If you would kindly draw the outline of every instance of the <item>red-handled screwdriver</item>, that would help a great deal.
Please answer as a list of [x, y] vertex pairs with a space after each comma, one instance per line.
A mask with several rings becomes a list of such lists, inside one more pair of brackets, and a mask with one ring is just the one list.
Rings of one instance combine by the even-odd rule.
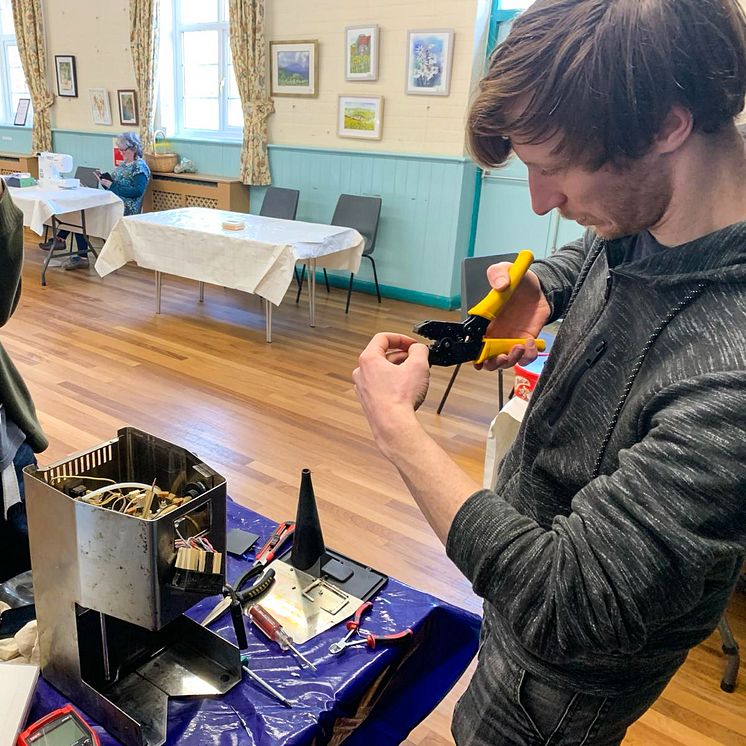
[[294, 646], [293, 641], [289, 634], [285, 631], [280, 623], [265, 609], [259, 605], [252, 605], [249, 609], [248, 613], [253, 623], [270, 639], [277, 643], [283, 651], [290, 649], [296, 656], [313, 670], [317, 670], [315, 665], [309, 660]]

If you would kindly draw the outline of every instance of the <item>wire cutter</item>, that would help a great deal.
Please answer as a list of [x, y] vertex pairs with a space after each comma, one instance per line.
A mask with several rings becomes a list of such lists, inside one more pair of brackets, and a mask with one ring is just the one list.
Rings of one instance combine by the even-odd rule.
[[[334, 655], [339, 655], [348, 647], [366, 646], [374, 650], [378, 644], [398, 644], [414, 636], [410, 627], [403, 631], [386, 635], [376, 635], [368, 631], [360, 629], [361, 619], [363, 615], [372, 608], [372, 602], [366, 601], [356, 611], [353, 618], [346, 623], [347, 635], [337, 642], [331, 644], [328, 651]], [[350, 640], [357, 633], [362, 639]]]
[[[412, 328], [416, 334], [435, 341], [430, 346], [429, 360], [430, 365], [449, 366], [472, 361], [479, 363], [501, 354], [507, 354], [516, 344], [525, 344], [526, 339], [485, 338], [485, 333], [490, 322], [498, 315], [513, 293], [533, 261], [532, 251], [522, 250], [517, 256], [509, 271], [510, 281], [509, 287], [502, 291], [491, 290], [487, 296], [469, 310], [467, 319], [459, 323], [429, 320], [417, 324]], [[545, 349], [544, 340], [536, 340], [537, 348], [541, 351]]]
[[280, 549], [293, 537], [296, 523], [289, 521], [277, 525], [272, 534], [256, 555], [254, 563], [236, 582], [223, 588], [223, 597], [206, 616], [201, 623], [204, 627], [217, 619], [234, 604], [239, 603], [240, 607], [262, 594], [274, 581], [274, 570], [269, 570], [246, 590], [240, 591], [250, 580], [262, 574], [265, 567], [273, 560]]

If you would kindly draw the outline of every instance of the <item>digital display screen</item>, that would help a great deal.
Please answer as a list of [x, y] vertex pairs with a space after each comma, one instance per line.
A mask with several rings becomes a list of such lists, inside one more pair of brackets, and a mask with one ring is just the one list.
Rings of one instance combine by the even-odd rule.
[[83, 743], [90, 743], [86, 732], [72, 716], [68, 715], [62, 719], [45, 726], [42, 731], [32, 737], [31, 742], [36, 746], [76, 746], [83, 739]]

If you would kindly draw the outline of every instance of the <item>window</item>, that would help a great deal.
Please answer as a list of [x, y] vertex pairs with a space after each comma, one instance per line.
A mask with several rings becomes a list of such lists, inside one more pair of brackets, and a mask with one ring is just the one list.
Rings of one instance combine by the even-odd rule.
[[[0, 103], [0, 118], [4, 122], [9, 124], [13, 122], [19, 98], [30, 98], [28, 87], [26, 83], [16, 42], [11, 0], [0, 0], [0, 37], [2, 44], [2, 54], [0, 54], [0, 86], [2, 90], [2, 99]], [[31, 125], [32, 117], [30, 112], [26, 123]]]
[[242, 110], [234, 75], [230, 49], [228, 22], [228, 0], [165, 0], [161, 7], [160, 87], [160, 123], [169, 133], [187, 137], [241, 137], [243, 123]]

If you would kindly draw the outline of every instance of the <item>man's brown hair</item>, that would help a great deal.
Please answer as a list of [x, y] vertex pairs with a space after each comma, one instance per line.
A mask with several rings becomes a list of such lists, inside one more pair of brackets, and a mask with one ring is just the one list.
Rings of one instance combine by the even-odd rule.
[[746, 20], [737, 0], [539, 0], [516, 19], [506, 40], [495, 49], [470, 111], [467, 128], [470, 150], [476, 161], [487, 168], [502, 164], [511, 153], [511, 140], [539, 144], [559, 134], [560, 140], [554, 152], [569, 163], [595, 170], [606, 164], [619, 167], [649, 151], [672, 105], [680, 105], [692, 113], [696, 131], [715, 133], [742, 111], [746, 89]]

